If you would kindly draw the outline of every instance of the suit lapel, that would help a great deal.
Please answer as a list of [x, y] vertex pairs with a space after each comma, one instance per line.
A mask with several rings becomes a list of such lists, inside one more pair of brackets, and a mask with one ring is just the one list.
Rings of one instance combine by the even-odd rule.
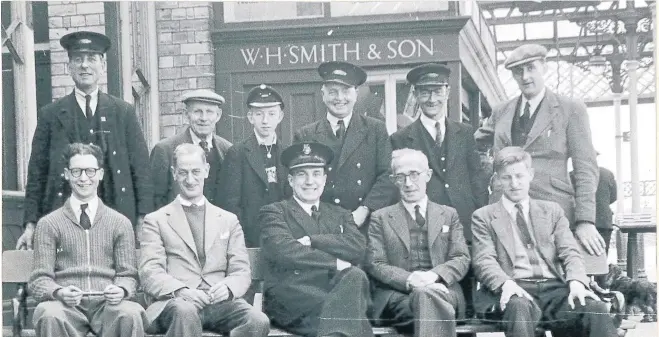
[[511, 101], [505, 106], [500, 120], [496, 123], [501, 125], [503, 133], [502, 132], [503, 140], [504, 147], [512, 143], [512, 127], [513, 119], [521, 102], [521, 96], [519, 96], [517, 100]]
[[72, 93], [68, 95], [63, 107], [59, 112], [57, 116], [60, 121], [62, 127], [66, 132], [68, 136], [71, 143], [78, 141], [75, 129], [75, 118], [74, 114], [77, 113], [77, 102], [75, 98], [75, 90]]
[[491, 225], [502, 245], [512, 261], [514, 261], [515, 254], [514, 247], [514, 242], [512, 234], [513, 229], [512, 225], [512, 221], [509, 215], [505, 209], [501, 201], [496, 202], [495, 210], [493, 216], [492, 224]]
[[259, 145], [254, 134], [248, 140], [246, 147], [247, 151], [246, 152], [247, 161], [260, 179], [262, 180], [264, 184], [268, 184], [266, 175], [265, 170], [265, 161], [259, 150]]
[[446, 128], [446, 134], [444, 138], [444, 142], [446, 143], [448, 155], [446, 167], [446, 172], [451, 172], [452, 168], [456, 161], [456, 156], [464, 146], [462, 143], [461, 131], [460, 126], [457, 122], [447, 119]]
[[303, 229], [307, 235], [314, 235], [320, 233], [319, 227], [315, 220], [311, 216], [291, 197], [288, 201], [289, 207], [292, 211], [292, 215], [295, 220]]
[[339, 159], [338, 166], [339, 168], [344, 164], [347, 159], [359, 146], [365, 138], [367, 133], [364, 127], [364, 123], [362, 119], [362, 116], [353, 112], [353, 116], [348, 126], [345, 138]]
[[211, 249], [216, 237], [222, 230], [220, 221], [221, 215], [217, 209], [207, 201], [206, 206], [204, 224], [205, 231], [204, 232], [204, 249], [207, 260], [211, 253], [212, 255]]
[[441, 232], [444, 225], [445, 225], [446, 221], [445, 217], [443, 215], [444, 212], [442, 208], [433, 203], [428, 200], [426, 220], [428, 233], [428, 248], [432, 249], [434, 242], [437, 238]]
[[98, 96], [98, 102], [95, 114], [98, 114], [97, 119], [100, 126], [98, 132], [103, 132], [102, 137], [106, 139], [108, 147], [112, 147], [112, 140], [117, 129], [116, 127], [117, 117], [116, 119], [117, 114], [114, 110], [114, 106], [111, 101], [108, 95], [104, 93], [99, 91]]
[[[412, 124], [412, 132], [408, 136], [408, 148], [417, 149], [423, 149], [424, 152], [429, 154], [429, 157], [433, 156], [433, 148], [434, 144], [429, 144], [425, 139], [427, 138], [426, 135], [430, 136], [425, 128], [422, 123], [420, 117]], [[433, 170], [433, 173], [443, 178], [444, 174], [441, 169], [441, 168], [436, 165], [436, 161], [429, 158], [429, 167]]]
[[554, 117], [555, 109], [558, 105], [558, 102], [554, 94], [547, 89], [545, 96], [543, 100], [540, 104], [540, 108], [538, 112], [532, 127], [529, 133], [526, 141], [524, 147], [525, 149], [537, 139], [544, 131], [549, 125]]
[[393, 230], [399, 237], [403, 243], [405, 248], [409, 253], [410, 247], [410, 236], [409, 229], [407, 225], [406, 214], [407, 211], [401, 202], [399, 202], [396, 211], [389, 213], [390, 220], [389, 223]]
[[546, 244], [551, 238], [551, 227], [548, 215], [532, 198], [530, 201], [529, 216], [536, 245], [541, 256], [549, 267], [556, 275], [560, 275], [555, 268], [554, 260], [555, 251], [552, 245]]
[[168, 206], [166, 213], [168, 216], [168, 222], [170, 226], [181, 238], [192, 251], [197, 259], [199, 260], [196, 247], [189, 224], [186, 218], [183, 208], [178, 199], [174, 199], [176, 200]]
[[219, 136], [213, 134], [213, 148], [217, 153], [219, 157], [220, 161], [220, 164], [224, 159], [224, 154], [221, 147], [219, 145]]
[[325, 118], [317, 123], [315, 132], [316, 131], [314, 139], [317, 142], [324, 144], [330, 144], [336, 141], [334, 137], [335, 137], [329, 121]]

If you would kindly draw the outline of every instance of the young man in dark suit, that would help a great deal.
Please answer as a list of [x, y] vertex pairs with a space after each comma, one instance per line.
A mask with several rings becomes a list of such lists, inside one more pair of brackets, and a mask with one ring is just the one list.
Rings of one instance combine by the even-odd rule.
[[98, 82], [105, 75], [106, 67], [105, 53], [112, 46], [109, 38], [102, 34], [86, 31], [68, 33], [60, 39], [60, 44], [67, 50], [69, 59], [68, 68], [75, 85], [73, 92], [42, 108], [38, 114], [37, 126], [33, 137], [26, 189], [24, 216], [25, 230], [15, 247], [31, 249], [35, 225], [41, 217], [62, 206], [71, 192], [70, 186], [65, 182], [63, 172], [66, 165], [61, 159], [64, 150], [69, 144], [78, 142], [98, 145], [103, 151], [103, 166], [107, 172], [99, 187], [99, 196], [104, 203], [127, 217], [137, 227], [143, 216], [153, 210], [151, 181], [148, 176], [148, 150], [134, 107], [119, 98], [100, 92]]
[[344, 62], [326, 62], [319, 66], [318, 71], [323, 80], [321, 89], [323, 101], [327, 108], [326, 118], [305, 126], [294, 134], [294, 143], [318, 142], [331, 148], [335, 155], [333, 160], [329, 165], [327, 175], [328, 179], [326, 188], [322, 196], [322, 200], [342, 207], [352, 212], [356, 226], [361, 228], [362, 233], [366, 236], [367, 218], [371, 212], [391, 204], [396, 193], [395, 188], [388, 179], [388, 171], [391, 159], [391, 147], [385, 125], [382, 121], [362, 115], [353, 110], [357, 97], [358, 87], [366, 81], [367, 76], [363, 68]]
[[280, 94], [272, 87], [263, 84], [251, 89], [247, 96], [246, 103], [249, 109], [247, 117], [253, 128], [253, 134], [243, 141], [230, 148], [226, 155], [224, 168], [221, 173], [220, 182], [216, 199], [221, 207], [237, 215], [243, 228], [246, 244], [248, 248], [260, 246], [260, 226], [257, 219], [259, 210], [263, 206], [283, 199], [285, 195], [286, 177], [286, 168], [281, 165], [280, 156], [282, 144], [278, 143], [276, 130], [278, 125], [282, 120], [284, 104]]

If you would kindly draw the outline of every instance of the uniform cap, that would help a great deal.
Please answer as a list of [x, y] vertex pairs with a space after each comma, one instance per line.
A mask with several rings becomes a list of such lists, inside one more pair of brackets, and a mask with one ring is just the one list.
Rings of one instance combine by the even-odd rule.
[[425, 86], [445, 86], [449, 84], [450, 69], [443, 65], [435, 63], [428, 63], [416, 67], [409, 71], [406, 77], [408, 82], [416, 87]]
[[322, 63], [318, 68], [318, 72], [325, 83], [329, 82], [342, 84], [347, 86], [358, 87], [366, 81], [367, 75], [365, 71], [360, 67], [346, 62], [333, 61]]
[[290, 170], [297, 168], [308, 167], [326, 167], [332, 160], [334, 156], [333, 151], [327, 146], [320, 143], [312, 142], [310, 143], [300, 143], [291, 145], [282, 152], [281, 159], [282, 164]]
[[253, 107], [269, 107], [273, 106], [280, 105], [283, 110], [284, 106], [283, 100], [281, 96], [273, 87], [263, 84], [255, 87], [250, 90], [247, 96], [246, 105]]
[[61, 37], [60, 42], [63, 48], [67, 50], [69, 53], [74, 52], [87, 52], [104, 54], [111, 46], [111, 41], [106, 35], [89, 31], [77, 31], [65, 35]]

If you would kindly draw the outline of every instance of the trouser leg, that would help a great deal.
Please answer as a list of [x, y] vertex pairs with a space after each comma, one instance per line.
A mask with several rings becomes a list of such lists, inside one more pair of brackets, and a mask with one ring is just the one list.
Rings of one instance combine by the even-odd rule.
[[368, 337], [373, 336], [372, 329], [367, 316], [368, 305], [370, 297], [370, 292], [368, 279], [365, 273], [360, 269], [356, 267], [350, 267], [338, 272], [330, 282], [332, 288], [323, 304], [319, 319], [318, 330], [318, 336], [325, 336], [335, 334], [340, 334], [346, 336], [353, 336]]
[[501, 323], [503, 325], [505, 334], [506, 337], [535, 337], [535, 330], [541, 318], [542, 313], [540, 308], [535, 302], [523, 297], [513, 296], [506, 305], [506, 307], [503, 313], [503, 319]]
[[33, 316], [33, 324], [35, 327], [36, 336], [43, 337], [47, 337], [56, 336], [61, 337], [84, 337], [90, 329], [89, 322], [84, 313], [76, 307], [70, 307], [59, 301], [54, 300], [39, 303], [35, 309]]
[[104, 301], [99, 306], [91, 315], [91, 325], [94, 331], [100, 336], [135, 337], [142, 337], [145, 333], [145, 327], [147, 320], [145, 311], [140, 304], [131, 301], [123, 300], [119, 304], [111, 305]]
[[186, 301], [181, 298], [175, 298], [168, 302], [164, 309], [154, 323], [155, 331], [160, 332], [166, 331], [165, 337], [177, 337], [181, 336], [192, 337], [202, 337], [202, 323], [199, 311], [192, 302]]
[[458, 283], [450, 288], [448, 293], [429, 287], [420, 288], [413, 291], [410, 296], [410, 308], [414, 315], [414, 324], [415, 336], [419, 337], [428, 336], [456, 336], [456, 312], [461, 311], [461, 315], [464, 315], [465, 299]]
[[244, 299], [236, 299], [206, 306], [202, 311], [203, 328], [212, 331], [225, 334], [229, 334], [232, 337], [266, 337], [269, 332], [270, 322], [267, 316], [250, 305]]

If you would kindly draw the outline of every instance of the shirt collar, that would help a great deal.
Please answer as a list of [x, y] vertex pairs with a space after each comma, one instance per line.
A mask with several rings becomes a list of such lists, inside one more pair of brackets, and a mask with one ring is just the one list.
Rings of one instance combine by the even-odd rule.
[[[336, 117], [329, 112], [327, 112], [327, 119], [330, 123], [333, 129], [337, 128], [337, 124], [339, 120], [340, 119]], [[342, 119], [344, 123], [345, 128], [347, 129], [353, 114], [352, 111], [349, 115], [343, 118]]]
[[[517, 203], [516, 203], [510, 200], [509, 200], [505, 195], [501, 197], [502, 202], [504, 207], [509, 214], [516, 214], [517, 210], [515, 206]], [[519, 202], [517, 202], [521, 203], [523, 207], [523, 211], [528, 214], [530, 202], [530, 197], [527, 196], [526, 198]]]
[[[81, 90], [76, 87], [75, 86], [74, 91], [76, 96], [82, 98], [84, 102], [86, 94]], [[92, 100], [96, 99], [98, 98], [99, 88], [97, 87], [96, 89], [89, 94], [90, 95]]]
[[[193, 144], [199, 145], [199, 143], [201, 140], [193, 131], [190, 127], [189, 131], [192, 139]], [[214, 135], [210, 134], [206, 137], [206, 141], [209, 149], [213, 148], [213, 136]]]
[[546, 93], [546, 87], [541, 90], [541, 92], [532, 98], [531, 99], [527, 99], [523, 94], [522, 97], [522, 101], [521, 108], [523, 112], [523, 110], [526, 103], [528, 100], [530, 107], [530, 112], [531, 116], [533, 115], [537, 108], [539, 104], [540, 104]]
[[277, 142], [277, 138], [275, 133], [272, 137], [273, 139], [271, 143], [269, 142], [264, 138], [260, 137], [256, 131], [254, 129], [254, 133], [256, 137], [257, 141], [259, 145], [275, 145]]
[[428, 199], [427, 195], [422, 198], [422, 199], [415, 203], [408, 203], [403, 200], [401, 200], [402, 203], [405, 208], [412, 216], [412, 218], [415, 218], [415, 206], [418, 205], [420, 206], [420, 210], [421, 214], [425, 215], [427, 210], [428, 200]]
[[312, 206], [316, 206], [317, 211], [319, 208], [319, 201], [314, 202], [316, 203], [311, 204], [303, 202], [300, 200], [295, 196], [293, 196], [294, 200], [300, 205], [307, 214], [312, 215], [312, 211], [311, 210]]
[[[183, 206], [189, 207], [193, 205], [194, 204], [190, 201], [186, 199], [184, 199], [180, 194], [176, 196], [178, 200], [181, 204]], [[197, 206], [202, 206], [205, 204], [206, 198], [204, 197], [202, 197], [198, 202], [194, 203]]]
[[429, 118], [422, 113], [421, 114], [420, 119], [422, 124], [426, 129], [435, 139], [437, 135], [436, 124], [438, 121], [439, 123], [441, 134], [445, 134], [446, 122], [446, 116], [441, 117], [439, 120], [437, 120]]
[[70, 204], [72, 208], [78, 219], [80, 218], [81, 212], [81, 205], [85, 203], [89, 205], [86, 211], [92, 221], [94, 218], [99, 204], [99, 200], [98, 196], [95, 197], [87, 202], [83, 202], [75, 197], [74, 195], [71, 195], [69, 199]]

